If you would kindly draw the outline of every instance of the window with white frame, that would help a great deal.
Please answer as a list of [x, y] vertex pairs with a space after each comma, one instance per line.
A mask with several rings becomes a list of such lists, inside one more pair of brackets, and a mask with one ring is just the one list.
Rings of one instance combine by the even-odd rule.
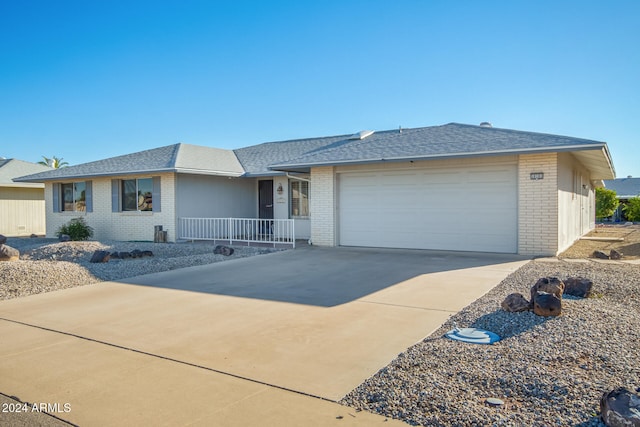
[[56, 183], [53, 184], [53, 208], [54, 212], [92, 212], [92, 181], [80, 181], [82, 182]]
[[309, 218], [309, 182], [298, 180], [290, 180], [289, 184], [290, 190], [290, 216], [293, 218]]
[[121, 194], [122, 206], [122, 211], [153, 211], [153, 182], [151, 178], [146, 178], [144, 179], [136, 179], [122, 180], [121, 184], [122, 196]]
[[123, 179], [116, 179], [112, 180], [112, 212], [160, 212], [160, 177], [153, 177], [151, 178]]

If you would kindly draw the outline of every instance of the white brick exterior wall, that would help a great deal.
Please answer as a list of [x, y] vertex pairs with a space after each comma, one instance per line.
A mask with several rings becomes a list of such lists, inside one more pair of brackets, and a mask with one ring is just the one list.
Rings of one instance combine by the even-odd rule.
[[311, 240], [314, 245], [327, 246], [336, 246], [336, 178], [334, 167], [319, 167], [311, 170], [310, 208], [311, 224]]
[[[566, 225], [575, 222], [574, 216], [578, 213], [577, 208], [568, 208], [558, 200], [568, 197], [560, 192], [559, 171], [566, 175], [566, 167], [579, 170], [584, 177], [582, 183], [588, 183], [582, 206], [589, 205], [584, 209], [589, 216], [585, 221], [592, 223], [589, 219], [592, 215], [593, 191], [585, 169], [576, 162], [560, 162], [558, 153], [521, 155], [517, 157], [518, 167], [517, 187], [518, 191], [518, 253], [527, 256], [553, 256], [562, 250], [559, 237], [559, 230], [575, 229]], [[336, 173], [349, 170], [384, 169], [399, 167], [396, 163], [335, 168], [331, 167], [312, 168], [311, 201], [312, 220], [311, 229], [312, 240], [316, 245], [333, 246], [337, 244], [337, 236]], [[517, 160], [513, 157], [506, 156], [499, 158], [465, 159], [454, 160], [438, 160], [414, 163], [413, 167], [441, 167], [447, 164], [481, 164], [487, 162]], [[563, 236], [562, 240], [569, 238], [575, 240], [587, 230], [576, 229], [578, 231], [570, 231], [571, 237]], [[534, 172], [542, 172], [544, 176], [543, 180], [532, 180], [529, 175]]]
[[[531, 256], [538, 255], [556, 255], [558, 248], [558, 158], [557, 153], [519, 155], [518, 180], [518, 209], [519, 215], [518, 226], [519, 230], [518, 237], [518, 254]], [[531, 180], [530, 173], [540, 172], [544, 173], [544, 178], [540, 180]]]
[[153, 241], [154, 235], [154, 226], [162, 225], [164, 230], [168, 231], [168, 241], [175, 242], [177, 225], [175, 211], [175, 173], [162, 173], [145, 176], [118, 176], [118, 179], [151, 178], [153, 176], [161, 176], [161, 212], [112, 212], [111, 199], [111, 177], [92, 179], [93, 212], [53, 212], [53, 183], [46, 183], [45, 193], [47, 237], [54, 237], [59, 227], [74, 218], [83, 216], [88, 225], [94, 228], [94, 238], [124, 241]]

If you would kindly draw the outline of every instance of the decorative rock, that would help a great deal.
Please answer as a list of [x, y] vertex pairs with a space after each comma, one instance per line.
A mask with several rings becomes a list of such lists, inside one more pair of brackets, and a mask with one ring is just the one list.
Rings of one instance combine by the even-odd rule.
[[520, 312], [529, 310], [531, 305], [529, 301], [520, 293], [513, 293], [508, 295], [502, 303], [501, 306], [505, 311], [510, 312]]
[[32, 234], [31, 233], [30, 238], [38, 238], [38, 235], [34, 234]]
[[107, 251], [97, 250], [93, 253], [91, 260], [90, 258], [90, 263], [105, 263], [109, 261], [110, 259], [110, 252]]
[[128, 259], [132, 257], [130, 252], [119, 252], [119, 255], [120, 259]]
[[609, 258], [613, 260], [619, 260], [623, 258], [623, 254], [620, 252], [614, 249], [611, 249], [610, 252]]
[[535, 296], [532, 300], [533, 310], [536, 315], [543, 316], [557, 316], [561, 314], [562, 308], [562, 300], [555, 295], [547, 292], [538, 291]]
[[583, 298], [590, 297], [593, 284], [591, 280], [585, 278], [579, 277], [568, 277], [564, 282], [565, 285], [564, 294], [570, 295]]
[[7, 239], [7, 237], [1, 234], [0, 235], [0, 245], [4, 245], [6, 243]]
[[142, 253], [139, 249], [135, 249], [130, 252], [132, 258], [138, 258], [142, 257]]
[[153, 257], [154, 255], [152, 251], [150, 250], [145, 250], [140, 252], [143, 257]]
[[617, 389], [604, 393], [600, 402], [600, 417], [607, 427], [640, 427], [640, 397], [624, 388], [617, 388]]
[[484, 401], [491, 406], [497, 407], [500, 406], [504, 405], [505, 402], [501, 399], [497, 398], [488, 398]]
[[597, 250], [593, 252], [593, 257], [601, 259], [609, 259], [609, 255], [608, 255], [601, 251]]
[[561, 298], [565, 287], [564, 283], [559, 279], [555, 277], [546, 277], [538, 280], [535, 285], [531, 289], [531, 297], [532, 303], [537, 292], [544, 292], [549, 293], [554, 295], [558, 298]]
[[234, 249], [230, 247], [221, 245], [219, 245], [214, 248], [213, 254], [221, 254], [225, 256], [229, 256], [233, 254], [234, 253]]
[[62, 242], [66, 242], [71, 241], [71, 240], [70, 236], [65, 234], [61, 234], [59, 237], [59, 241]]
[[110, 254], [110, 259], [120, 259], [121, 257], [120, 258], [120, 253], [116, 251], [115, 251]]
[[0, 261], [15, 261], [19, 259], [20, 253], [18, 250], [12, 247], [8, 246], [4, 244], [0, 244]]

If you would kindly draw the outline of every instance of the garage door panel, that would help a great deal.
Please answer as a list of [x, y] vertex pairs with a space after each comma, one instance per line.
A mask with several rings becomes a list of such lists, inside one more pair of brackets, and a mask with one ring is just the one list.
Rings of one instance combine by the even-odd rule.
[[339, 241], [341, 245], [427, 249], [485, 251], [513, 253], [517, 251], [516, 165], [435, 170], [382, 171], [362, 173], [344, 173], [339, 175]]

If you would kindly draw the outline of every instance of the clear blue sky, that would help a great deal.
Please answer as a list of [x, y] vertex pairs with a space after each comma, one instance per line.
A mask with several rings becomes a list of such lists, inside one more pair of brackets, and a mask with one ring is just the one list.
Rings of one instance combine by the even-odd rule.
[[62, 157], [72, 165], [180, 142], [226, 148], [236, 148], [268, 141], [352, 133], [365, 129], [379, 130], [437, 125], [453, 122], [476, 124], [488, 120], [496, 127], [567, 135], [608, 142], [618, 177], [640, 176], [640, 1], [316, 1], [64, 1], [23, 1], [0, 2], [0, 156], [38, 162], [42, 155]]

